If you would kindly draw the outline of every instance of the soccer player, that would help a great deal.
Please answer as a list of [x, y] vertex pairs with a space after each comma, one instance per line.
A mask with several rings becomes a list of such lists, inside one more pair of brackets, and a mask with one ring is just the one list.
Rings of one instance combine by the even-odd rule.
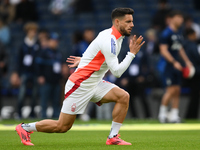
[[140, 49], [144, 43], [142, 35], [137, 40], [135, 35], [129, 45], [130, 50], [127, 54], [123, 61], [120, 64], [117, 57], [120, 51], [122, 42], [125, 36], [129, 36], [133, 27], [134, 27], [133, 20], [133, 16], [134, 11], [130, 8], [117, 8], [112, 11], [111, 17], [113, 25], [112, 27], [101, 32], [99, 34], [92, 42], [84, 53], [77, 68], [73, 74], [69, 78], [65, 86], [65, 101], [64, 99], [60, 115], [58, 120], [43, 120], [38, 122], [25, 124], [23, 123], [17, 125], [16, 130], [20, 137], [23, 144], [26, 145], [33, 145], [30, 140], [30, 134], [34, 131], [50, 133], [63, 133], [68, 131], [72, 126], [76, 118], [76, 114], [82, 114], [84, 111], [89, 101], [95, 102], [99, 105], [110, 102], [115, 102], [115, 106], [112, 113], [113, 120], [112, 123], [111, 130], [106, 142], [107, 145], [131, 145], [131, 143], [126, 142], [120, 138], [118, 133], [121, 126], [126, 116], [128, 108], [129, 102], [129, 95], [127, 92], [113, 84], [102, 80], [103, 77], [109, 69], [115, 77], [120, 77], [125, 71], [128, 67], [133, 59]]
[[[181, 36], [178, 31], [182, 24], [184, 20], [182, 13], [178, 11], [175, 10], [169, 13], [169, 21], [170, 19], [169, 25], [162, 33], [160, 39], [160, 44], [159, 46], [161, 55], [163, 56], [166, 61], [166, 64], [164, 74], [165, 78], [166, 90], [165, 94], [163, 96], [162, 100], [158, 117], [160, 122], [162, 123], [166, 123], [168, 121], [172, 123], [179, 123], [180, 121], [179, 113], [178, 106], [179, 108], [180, 87], [182, 72], [181, 72], [183, 68], [179, 61], [178, 60], [178, 54], [181, 54], [180, 55], [184, 61], [187, 67], [191, 68], [192, 64], [185, 53], [181, 43]], [[172, 105], [172, 108], [168, 118], [168, 105], [171, 101]]]

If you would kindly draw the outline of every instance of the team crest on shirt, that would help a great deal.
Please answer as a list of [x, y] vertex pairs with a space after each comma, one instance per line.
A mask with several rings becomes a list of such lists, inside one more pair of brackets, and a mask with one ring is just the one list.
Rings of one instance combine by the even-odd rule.
[[114, 40], [115, 39], [111, 38], [111, 54], [112, 52], [115, 56], [116, 54], [116, 49], [115, 45], [116, 45]]
[[71, 111], [74, 112], [75, 112], [76, 108], [76, 103], [73, 103], [71, 107]]

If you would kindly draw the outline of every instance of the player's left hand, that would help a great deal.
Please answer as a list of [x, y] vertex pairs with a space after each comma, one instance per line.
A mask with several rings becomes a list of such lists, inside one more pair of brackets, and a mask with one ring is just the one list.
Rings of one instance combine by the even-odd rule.
[[70, 68], [72, 68], [77, 67], [81, 59], [81, 57], [71, 56], [68, 58], [67, 58], [66, 62], [70, 63], [72, 63], [67, 66]]
[[145, 42], [144, 40], [143, 42], [143, 37], [141, 36], [140, 35], [138, 39], [136, 39], [136, 34], [135, 36], [134, 34], [133, 39], [130, 40], [129, 49], [130, 47], [130, 52], [136, 55], [139, 51], [141, 47]]

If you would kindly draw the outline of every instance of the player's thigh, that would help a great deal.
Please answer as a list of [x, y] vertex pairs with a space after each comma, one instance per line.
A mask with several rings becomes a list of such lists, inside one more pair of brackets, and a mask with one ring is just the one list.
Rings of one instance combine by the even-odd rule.
[[180, 93], [180, 87], [181, 89], [180, 85], [170, 85], [172, 86], [168, 86], [166, 90], [170, 95], [174, 96], [175, 95], [179, 95]]
[[129, 96], [128, 92], [127, 92], [124, 90], [118, 87], [116, 87], [112, 88], [101, 100], [101, 103], [116, 102], [117, 102], [122, 99], [125, 98], [123, 99], [128, 99], [129, 101]]

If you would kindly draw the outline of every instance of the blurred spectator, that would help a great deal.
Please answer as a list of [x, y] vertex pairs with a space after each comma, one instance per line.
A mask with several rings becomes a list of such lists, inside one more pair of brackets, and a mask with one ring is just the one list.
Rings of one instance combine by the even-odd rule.
[[[74, 55], [75, 56], [79, 48], [79, 44], [82, 40], [83, 42], [83, 33], [80, 31], [78, 30], [74, 32], [73, 35], [73, 39], [72, 37], [73, 42], [72, 51], [72, 55]], [[80, 55], [79, 53], [78, 55]]]
[[65, 12], [72, 12], [71, 4], [72, 6], [72, 3], [76, 0], [51, 0], [49, 8], [53, 14], [58, 15], [59, 15]]
[[145, 43], [146, 47], [146, 51], [148, 55], [155, 54], [159, 54], [158, 39], [157, 41], [156, 31], [153, 29], [148, 29], [145, 33], [146, 41], [146, 45]]
[[[24, 40], [24, 42], [22, 46], [19, 50], [18, 55], [18, 66], [16, 69], [17, 72], [14, 72], [11, 77], [11, 81], [16, 82], [18, 77], [19, 76], [20, 76], [20, 80], [21, 82], [19, 91], [18, 102], [18, 113], [20, 119], [22, 116], [21, 109], [25, 102], [26, 92], [28, 88], [31, 88], [32, 89], [31, 100], [31, 109], [32, 107], [31, 117], [34, 117], [34, 109], [36, 101], [37, 95], [37, 84], [35, 70], [35, 58], [38, 54], [39, 48], [39, 44], [37, 41], [37, 37], [38, 25], [35, 23], [30, 22], [30, 23], [25, 24], [24, 29], [26, 32], [26, 36]], [[13, 83], [11, 84], [15, 84], [17, 83]]]
[[41, 52], [40, 56], [36, 58], [37, 67], [38, 81], [38, 82], [40, 86], [40, 94], [42, 110], [42, 118], [47, 118], [46, 112], [48, 104], [50, 104], [49, 103], [51, 99], [53, 110], [53, 118], [58, 118], [59, 116], [60, 111], [61, 93], [61, 85], [60, 85], [62, 74], [62, 63], [63, 65], [62, 58], [62, 54], [58, 50], [59, 38], [58, 40], [59, 36], [57, 33], [51, 33], [50, 35], [50, 39], [42, 39], [41, 44], [42, 49]]
[[4, 44], [5, 45], [9, 44], [10, 40], [10, 31], [3, 18], [0, 17], [0, 42]]
[[21, 2], [16, 5], [16, 7], [15, 20], [20, 23], [25, 23], [29, 21], [37, 21], [38, 19], [38, 15], [36, 9], [35, 2], [30, 0], [21, 0]]
[[166, 18], [169, 13], [171, 10], [171, 9], [168, 4], [167, 0], [158, 0], [158, 10], [154, 15], [152, 19], [152, 26], [155, 30], [156, 28], [156, 31], [160, 32], [161, 31], [167, 26], [167, 22]]
[[41, 44], [41, 42], [43, 39], [46, 40], [49, 38], [49, 33], [47, 29], [43, 28], [39, 30], [38, 33], [38, 40]]
[[1, 92], [2, 84], [2, 80], [5, 75], [7, 71], [7, 66], [8, 68], [7, 64], [8, 60], [7, 55], [5, 48], [1, 42], [0, 44], [0, 121], [1, 119], [1, 115], [2, 101], [1, 97], [2, 98]]
[[9, 59], [7, 55], [7, 53], [5, 47], [1, 42], [0, 45], [0, 81], [4, 75], [5, 77], [5, 74], [7, 73], [8, 65], [7, 67], [8, 63], [8, 59]]
[[15, 14], [15, 6], [11, 4], [9, 0], [2, 0], [0, 3], [0, 15], [3, 19], [4, 17], [5, 23], [7, 23], [8, 24], [12, 22], [14, 18]]
[[195, 73], [193, 77], [189, 79], [186, 79], [187, 84], [190, 88], [190, 99], [187, 112], [186, 117], [190, 119], [196, 119], [198, 118], [198, 114], [200, 101], [200, 47], [198, 47], [197, 42], [196, 44], [197, 38], [196, 34], [194, 30], [190, 28], [189, 30], [189, 28], [185, 30], [186, 41], [185, 39], [184, 44], [185, 45], [183, 45], [187, 55], [192, 62], [195, 68]]
[[[148, 68], [147, 66], [148, 60], [146, 56], [147, 56], [144, 50], [145, 49], [138, 51], [137, 57], [134, 58], [126, 72], [122, 75], [122, 77], [117, 80], [118, 85], [123, 88], [125, 88], [130, 95], [130, 103], [129, 107], [131, 111], [132, 117], [139, 117], [136, 112], [135, 104], [135, 98], [138, 97], [139, 97], [141, 103], [143, 108], [145, 118], [149, 118], [150, 117], [150, 113], [146, 98], [145, 87], [146, 89], [147, 78], [149, 71], [148, 73]], [[132, 36], [130, 36], [129, 40], [134, 37]]]
[[199, 41], [200, 39], [200, 25], [199, 25], [193, 21], [192, 17], [188, 15], [188, 16], [185, 17], [185, 28], [188, 29], [192, 28], [196, 33], [196, 36]]
[[82, 57], [82, 55], [85, 51], [91, 42], [94, 40], [95, 36], [95, 32], [92, 28], [88, 28], [84, 30], [83, 35], [83, 40], [82, 40], [78, 42], [76, 42], [78, 43], [74, 45], [73, 55], [75, 56], [79, 56]]
[[145, 40], [146, 44], [144, 45], [144, 49], [147, 59], [148, 62], [147, 62], [149, 70], [149, 76], [151, 76], [151, 82], [149, 79], [148, 84], [148, 85], [152, 87], [160, 87], [160, 75], [157, 69], [157, 65], [159, 61], [160, 57], [158, 42], [157, 35], [156, 36], [156, 31], [157, 30], [149, 28], [145, 33]]

